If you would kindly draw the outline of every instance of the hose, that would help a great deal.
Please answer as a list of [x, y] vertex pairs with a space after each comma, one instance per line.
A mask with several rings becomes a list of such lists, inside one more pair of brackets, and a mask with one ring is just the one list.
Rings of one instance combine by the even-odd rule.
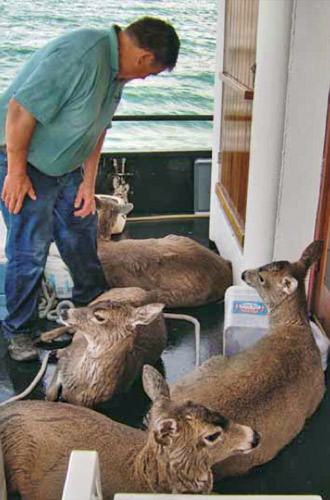
[[45, 354], [45, 355], [40, 368], [38, 372], [33, 380], [25, 390], [19, 394], [16, 395], [3, 402], [0, 403], [0, 406], [4, 406], [12, 402], [22, 399], [32, 392], [32, 391], [37, 385], [40, 381], [44, 374], [46, 370], [49, 357], [51, 353], [50, 351]]
[[[195, 330], [195, 364], [197, 368], [200, 363], [200, 324], [198, 320], [190, 315], [170, 313], [163, 313], [164, 318], [167, 319], [183, 320], [194, 324]], [[37, 385], [40, 381], [44, 374], [46, 370], [49, 357], [51, 353], [49, 350], [45, 355], [40, 368], [38, 372], [33, 380], [25, 390], [21, 393], [12, 397], [5, 401], [0, 403], [0, 407], [15, 401], [22, 399], [32, 392], [32, 391]], [[58, 304], [56, 309], [58, 314], [61, 307], [69, 305], [70, 307], [74, 305], [69, 301], [63, 301]]]
[[189, 315], [182, 314], [168, 313], [163, 313], [165, 319], [179, 319], [187, 321], [194, 324], [195, 328], [195, 363], [196, 367], [198, 367], [200, 363], [200, 325], [199, 321], [195, 318]]

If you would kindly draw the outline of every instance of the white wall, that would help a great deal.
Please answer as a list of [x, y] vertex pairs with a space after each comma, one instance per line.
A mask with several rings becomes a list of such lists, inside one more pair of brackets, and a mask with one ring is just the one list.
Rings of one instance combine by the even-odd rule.
[[330, 0], [294, 0], [294, 29], [292, 33], [288, 86], [282, 172], [274, 250], [274, 258], [279, 259], [293, 259], [298, 257], [307, 244], [313, 240], [316, 215], [317, 211], [325, 133], [325, 127], [330, 77]]
[[[270, 66], [265, 58], [263, 71], [269, 71], [268, 75], [264, 74], [262, 80], [256, 89], [255, 102], [259, 101], [259, 123], [253, 122], [254, 143], [250, 163], [250, 178], [246, 233], [245, 239], [249, 247], [242, 252], [222, 210], [214, 191], [218, 176], [217, 153], [219, 149], [221, 98], [221, 86], [217, 77], [215, 87], [215, 114], [212, 169], [212, 185], [210, 231], [210, 239], [214, 240], [221, 254], [233, 262], [234, 272], [234, 281], [238, 283], [242, 270], [248, 265], [261, 265], [272, 259], [290, 259], [298, 257], [302, 250], [313, 238], [319, 191], [321, 162], [324, 142], [325, 124], [330, 77], [330, 0], [288, 0], [287, 6], [283, 0], [260, 0], [262, 7], [262, 16], [257, 31], [266, 35], [259, 37], [257, 53], [257, 73], [262, 65], [260, 58], [267, 56], [267, 51], [275, 56], [274, 66]], [[279, 114], [276, 118], [275, 141], [271, 131], [273, 114], [270, 89], [265, 87], [271, 73], [281, 79], [273, 89], [276, 102], [282, 107], [282, 121]], [[219, 35], [217, 51], [217, 75], [222, 66], [224, 11], [224, 0], [219, 0]], [[286, 34], [288, 47], [278, 45], [280, 40], [276, 34], [276, 28]], [[271, 8], [277, 21], [272, 29], [272, 36], [267, 37]], [[264, 171], [260, 170], [269, 143], [273, 146], [269, 149], [270, 161], [265, 160]], [[278, 74], [274, 73], [278, 54], [281, 66]], [[285, 18], [285, 10], [290, 6], [289, 18]], [[264, 247], [260, 246], [261, 238], [267, 238]], [[269, 120], [266, 127], [262, 127], [262, 120]], [[270, 193], [271, 203], [263, 193]], [[282, 68], [286, 56], [288, 67]], [[281, 15], [283, 22], [279, 24]]]
[[222, 256], [232, 261], [235, 281], [239, 281], [243, 255], [234, 233], [223, 212], [215, 192], [215, 186], [218, 181], [219, 173], [218, 156], [218, 152], [220, 148], [222, 88], [222, 84], [219, 75], [223, 68], [223, 56], [225, 13], [225, 0], [219, 0], [218, 5], [217, 44], [216, 70], [215, 77], [214, 106], [213, 144], [212, 155], [211, 199], [210, 208], [210, 224], [209, 239], [215, 242]]
[[218, 0], [218, 7], [217, 37], [216, 50], [216, 61], [215, 76], [214, 99], [214, 108], [213, 112], [214, 116], [213, 129], [212, 154], [211, 192], [210, 209], [210, 232], [209, 236], [212, 241], [216, 240], [219, 225], [217, 220], [218, 210], [218, 203], [215, 191], [215, 186], [218, 180], [218, 155], [220, 140], [221, 114], [222, 90], [222, 84], [219, 75], [223, 67], [223, 56], [222, 58], [224, 43], [224, 0]]
[[259, 0], [258, 24], [257, 31], [256, 71], [251, 132], [249, 174], [245, 229], [245, 237], [243, 263], [244, 268], [252, 268], [270, 262], [273, 257], [274, 238], [275, 230], [278, 194], [281, 167], [288, 71], [293, 0]]

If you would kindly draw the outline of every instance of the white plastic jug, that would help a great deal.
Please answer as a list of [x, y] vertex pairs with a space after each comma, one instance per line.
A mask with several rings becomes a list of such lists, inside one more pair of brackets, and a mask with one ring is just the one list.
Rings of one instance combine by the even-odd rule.
[[45, 276], [47, 282], [51, 284], [55, 291], [57, 298], [62, 299], [68, 299], [72, 297], [73, 281], [69, 271], [67, 267], [61, 258], [57, 249], [56, 245], [53, 243], [50, 248], [49, 255], [47, 259], [45, 268], [44, 272]]
[[[262, 338], [268, 330], [269, 319], [267, 308], [258, 294], [254, 289], [246, 285], [235, 285], [228, 288], [225, 293], [225, 316], [223, 338], [223, 355], [230, 357], [246, 349]], [[320, 351], [323, 370], [326, 370], [330, 344], [329, 340], [317, 325], [312, 321], [310, 322], [316, 343]]]

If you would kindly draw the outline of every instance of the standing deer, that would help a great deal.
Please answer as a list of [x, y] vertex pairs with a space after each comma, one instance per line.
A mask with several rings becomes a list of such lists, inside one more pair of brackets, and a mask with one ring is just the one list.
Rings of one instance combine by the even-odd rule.
[[270, 460], [301, 431], [306, 419], [316, 410], [324, 395], [325, 385], [320, 355], [308, 320], [305, 290], [305, 277], [310, 266], [319, 259], [322, 252], [322, 242], [316, 241], [307, 247], [298, 261], [293, 263], [285, 261], [274, 262], [259, 268], [245, 271], [242, 275], [243, 280], [249, 285], [255, 288], [269, 309], [269, 329], [266, 336], [248, 349], [230, 358], [219, 356], [212, 357], [193, 372], [184, 377], [175, 384], [172, 391], [172, 397], [179, 404], [190, 398], [197, 403], [212, 407], [227, 417], [251, 425], [261, 434], [261, 446], [248, 456], [234, 457], [222, 462], [214, 471], [218, 477], [242, 474], [254, 467]]
[[63, 489], [70, 453], [73, 449], [96, 450], [99, 456], [104, 500], [111, 500], [116, 492], [207, 493], [211, 491], [213, 483], [211, 469], [213, 463], [232, 455], [249, 453], [258, 443], [259, 437], [251, 428], [233, 422], [223, 417], [218, 413], [203, 406], [192, 403], [176, 404], [172, 401], [167, 384], [158, 372], [149, 366], [145, 366], [143, 376], [145, 390], [153, 402], [148, 432], [128, 427], [89, 409], [62, 403], [35, 401], [24, 401], [13, 403], [0, 408], [0, 439], [3, 445], [5, 468], [9, 492], [19, 492], [22, 500], [60, 500]]

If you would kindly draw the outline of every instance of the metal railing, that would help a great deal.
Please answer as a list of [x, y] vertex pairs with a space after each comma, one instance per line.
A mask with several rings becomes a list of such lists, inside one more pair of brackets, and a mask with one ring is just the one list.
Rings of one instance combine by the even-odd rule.
[[115, 121], [213, 121], [213, 115], [209, 114], [201, 114], [197, 115], [193, 114], [180, 115], [166, 114], [153, 114], [147, 115], [122, 115], [114, 116], [112, 120]]

